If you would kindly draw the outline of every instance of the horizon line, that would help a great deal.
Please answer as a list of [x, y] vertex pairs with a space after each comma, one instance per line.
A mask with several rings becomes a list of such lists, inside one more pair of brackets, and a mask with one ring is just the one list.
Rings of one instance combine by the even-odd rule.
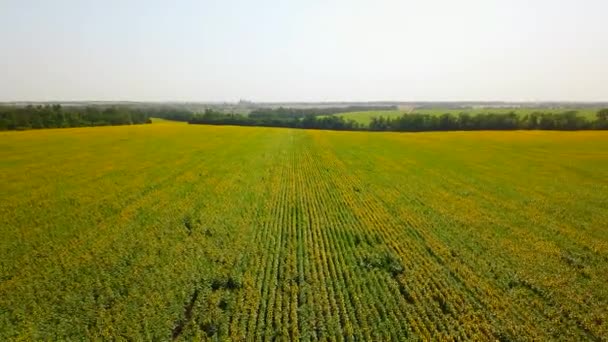
[[418, 100], [357, 100], [353, 101], [345, 100], [329, 100], [311, 101], [299, 100], [293, 101], [289, 100], [283, 101], [257, 101], [242, 99], [234, 101], [208, 100], [94, 100], [91, 99], [87, 100], [6, 100], [0, 101], [0, 104], [31, 103], [96, 103], [146, 103], [161, 104], [165, 103], [184, 104], [287, 104], [424, 104], [443, 103], [466, 104], [608, 104], [608, 100], [519, 100]]

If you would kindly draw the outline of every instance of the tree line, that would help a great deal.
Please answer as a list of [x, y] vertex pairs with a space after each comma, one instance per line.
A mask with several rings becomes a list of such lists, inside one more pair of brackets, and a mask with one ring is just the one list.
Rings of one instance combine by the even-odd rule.
[[39, 105], [35, 106], [29, 105], [24, 107], [8, 106], [4, 106], [0, 107], [0, 130], [20, 130], [50, 128], [83, 127], [88, 126], [124, 125], [150, 123], [149, 115], [145, 111], [126, 107], [101, 107], [97, 106], [75, 107], [65, 107], [58, 104], [52, 105]]
[[[350, 122], [335, 118], [328, 119], [323, 117], [343, 113], [358, 111], [387, 110], [397, 110], [396, 106], [355, 106], [333, 107], [293, 108], [280, 107], [276, 108], [258, 108], [253, 110], [247, 115], [235, 113], [230, 113], [212, 108], [208, 108], [202, 113], [194, 113], [190, 111], [174, 107], [166, 106], [150, 109], [150, 116], [170, 120], [209, 124], [226, 125], [255, 126], [289, 127], [306, 128], [319, 128], [320, 126], [341, 127], [345, 127], [342, 129], [360, 129], [364, 128], [356, 122]], [[306, 127], [301, 127], [303, 120]]]
[[368, 129], [374, 131], [442, 131], [465, 130], [575, 130], [608, 129], [608, 109], [602, 109], [596, 113], [596, 120], [589, 120], [581, 116], [575, 111], [569, 111], [561, 113], [550, 113], [536, 112], [524, 115], [519, 115], [513, 112], [509, 113], [482, 113], [474, 115], [467, 113], [462, 113], [455, 115], [447, 113], [440, 115], [416, 114], [405, 114], [401, 117], [389, 118], [380, 117], [371, 119]]
[[550, 113], [536, 112], [524, 115], [519, 115], [513, 112], [509, 113], [482, 113], [473, 115], [465, 112], [456, 115], [448, 113], [440, 115], [435, 115], [412, 113], [393, 118], [384, 116], [374, 117], [368, 125], [364, 125], [352, 120], [346, 120], [342, 117], [333, 115], [325, 116], [319, 116], [312, 114], [306, 114], [299, 116], [283, 116], [279, 115], [267, 116], [248, 116], [236, 114], [228, 114], [208, 109], [202, 114], [192, 114], [188, 122], [194, 124], [282, 127], [313, 129], [346, 130], [391, 131], [419, 132], [424, 131], [484, 130], [577, 130], [608, 129], [608, 109], [603, 109], [597, 112], [595, 120], [589, 120], [578, 115], [577, 111], [569, 111], [561, 113]]
[[246, 115], [227, 113], [213, 109], [207, 109], [202, 113], [194, 113], [184, 109], [165, 107], [142, 108], [125, 106], [63, 106], [56, 104], [22, 107], [12, 106], [0, 106], [0, 130], [21, 130], [30, 129], [135, 124], [150, 123], [150, 117], [156, 117], [196, 124], [280, 127], [311, 129], [346, 130], [392, 131], [418, 132], [423, 131], [482, 130], [575, 130], [608, 129], [608, 109], [599, 110], [593, 120], [582, 117], [575, 111], [567, 111], [559, 113], [545, 112], [535, 112], [524, 115], [519, 115], [513, 112], [507, 113], [485, 113], [473, 114], [467, 113], [434, 115], [414, 113], [393, 117], [380, 116], [372, 118], [368, 126], [349, 119], [345, 119], [337, 114], [355, 110], [379, 110], [375, 107], [292, 108], [259, 108]]
[[310, 129], [350, 130], [358, 130], [365, 129], [365, 127], [353, 120], [346, 120], [339, 116], [330, 115], [328, 116], [319, 116], [312, 114], [307, 114], [304, 116], [297, 117], [275, 115], [271, 116], [248, 116], [232, 113], [228, 114], [210, 109], [208, 109], [202, 114], [194, 114], [188, 122], [192, 124], [226, 125], [249, 126], [280, 127], [284, 127]]
[[302, 118], [312, 116], [322, 116], [358, 111], [369, 111], [392, 110], [397, 110], [398, 106], [388, 106], [354, 106], [332, 107], [301, 108], [288, 108], [284, 107], [272, 108], [259, 108], [251, 111], [248, 116], [255, 119], [282, 118]]

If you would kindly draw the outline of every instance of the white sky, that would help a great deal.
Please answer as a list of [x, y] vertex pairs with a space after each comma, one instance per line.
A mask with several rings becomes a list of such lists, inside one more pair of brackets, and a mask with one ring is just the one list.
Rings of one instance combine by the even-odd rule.
[[0, 101], [27, 100], [120, 100], [235, 101], [241, 98], [257, 101], [480, 100], [530, 101], [539, 100], [606, 101], [608, 94], [608, 0], [494, 0], [400, 0], [358, 0], [178, 1], [0, 0]]

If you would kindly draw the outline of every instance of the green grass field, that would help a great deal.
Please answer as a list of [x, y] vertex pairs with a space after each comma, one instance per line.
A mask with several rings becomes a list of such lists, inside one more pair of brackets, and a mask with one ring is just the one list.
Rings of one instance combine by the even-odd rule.
[[[378, 117], [382, 116], [386, 118], [393, 118], [400, 117], [405, 113], [414, 113], [434, 115], [451, 114], [456, 116], [460, 113], [464, 112], [473, 115], [481, 113], [507, 113], [514, 112], [519, 115], [525, 115], [537, 112], [545, 113], [550, 112], [560, 113], [568, 110], [562, 109], [551, 110], [544, 108], [537, 109], [533, 108], [523, 108], [519, 109], [505, 108], [492, 108], [460, 109], [443, 109], [439, 108], [429, 109], [419, 109], [375, 111], [368, 111], [352, 112], [337, 114], [347, 120], [351, 119], [363, 125], [368, 125], [373, 117]], [[596, 117], [596, 112], [600, 109], [586, 108], [584, 109], [576, 109], [579, 115], [588, 119], [593, 121]]]
[[[391, 117], [389, 118], [400, 117], [405, 113], [409, 111], [395, 110], [387, 110], [385, 111], [363, 111], [351, 112], [336, 114], [334, 115], [342, 117], [347, 120], [353, 120], [359, 123], [364, 125], [368, 125], [373, 117], [378, 117], [382, 116], [386, 118]], [[318, 117], [324, 117], [323, 115]]]
[[372, 133], [192, 125], [156, 121], [151, 125], [0, 132], [0, 340], [193, 340], [355, 340], [603, 340], [608, 334], [608, 132], [592, 131], [570, 132], [532, 131], [422, 133]]

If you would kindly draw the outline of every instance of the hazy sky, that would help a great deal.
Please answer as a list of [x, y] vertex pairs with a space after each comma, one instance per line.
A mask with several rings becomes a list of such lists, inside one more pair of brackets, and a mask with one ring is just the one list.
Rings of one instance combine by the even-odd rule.
[[608, 0], [403, 0], [335, 1], [327, 0], [277, 1], [174, 1], [0, 0], [0, 101], [21, 100], [122, 100], [235, 101], [241, 98], [257, 101], [436, 100], [566, 100], [587, 101], [608, 100]]

